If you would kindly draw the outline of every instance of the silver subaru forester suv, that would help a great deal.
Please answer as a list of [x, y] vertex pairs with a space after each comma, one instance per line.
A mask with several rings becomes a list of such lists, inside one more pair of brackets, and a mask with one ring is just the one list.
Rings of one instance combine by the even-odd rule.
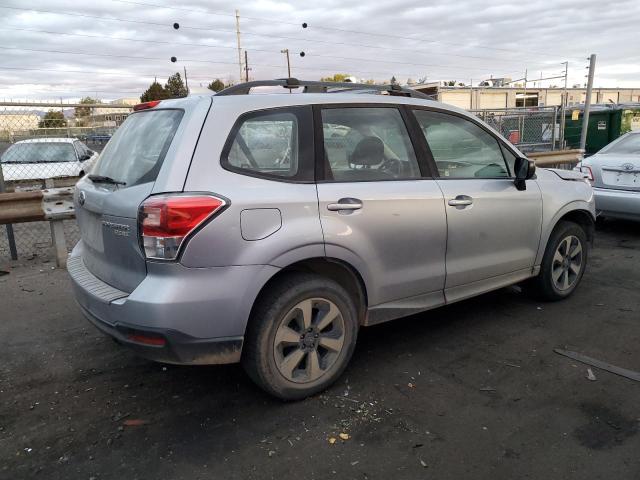
[[[359, 328], [421, 312], [516, 283], [547, 301], [569, 297], [582, 279], [593, 234], [595, 213], [591, 187], [579, 172], [538, 169], [499, 134], [467, 112], [423, 98], [416, 92], [394, 87], [285, 80], [244, 83], [213, 95], [139, 104], [106, 146], [92, 172], [77, 183], [75, 205], [82, 238], [69, 257], [68, 268], [78, 304], [91, 324], [148, 359], [177, 364], [213, 364], [241, 362], [255, 383], [282, 399], [299, 399], [323, 390], [340, 376], [352, 356]], [[277, 93], [255, 94], [259, 87], [279, 88]]]

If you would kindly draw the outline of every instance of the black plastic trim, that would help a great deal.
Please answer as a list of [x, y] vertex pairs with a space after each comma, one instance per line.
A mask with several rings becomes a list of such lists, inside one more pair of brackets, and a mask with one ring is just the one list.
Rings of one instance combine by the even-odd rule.
[[[244, 336], [199, 339], [191, 336], [177, 330], [135, 326], [121, 322], [117, 322], [113, 325], [105, 322], [96, 317], [85, 308], [80, 306], [83, 313], [90, 323], [102, 332], [110, 336], [120, 344], [130, 349], [140, 356], [154, 361], [173, 364], [192, 365], [219, 364], [236, 363], [240, 361], [243, 344]], [[144, 344], [133, 341], [127, 337], [131, 333], [151, 336], [165, 339], [166, 343], [161, 346]]]

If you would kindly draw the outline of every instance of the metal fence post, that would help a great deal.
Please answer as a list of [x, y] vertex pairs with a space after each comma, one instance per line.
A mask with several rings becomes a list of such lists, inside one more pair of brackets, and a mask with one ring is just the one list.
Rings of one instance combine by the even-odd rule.
[[[13, 224], [6, 224], [6, 229], [7, 239], [10, 252], [10, 256], [12, 260], [18, 260], [17, 250], [13, 228]], [[6, 189], [4, 181], [4, 177], [2, 171], [2, 166], [0, 162], [0, 193], [5, 193]]]
[[556, 148], [556, 126], [558, 118], [558, 106], [554, 107], [553, 121], [552, 128], [552, 140], [551, 149], [553, 152]]
[[[66, 266], [68, 255], [64, 230], [64, 225], [63, 220], [51, 220], [50, 222], [52, 241], [53, 246], [56, 259], [56, 263], [59, 268], [66, 268]], [[45, 180], [45, 185], [46, 189], [55, 187], [53, 179], [50, 178]]]

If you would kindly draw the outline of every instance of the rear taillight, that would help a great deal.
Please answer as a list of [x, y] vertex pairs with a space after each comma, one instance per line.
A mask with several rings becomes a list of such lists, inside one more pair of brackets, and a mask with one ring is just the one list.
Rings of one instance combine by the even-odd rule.
[[150, 197], [143, 202], [139, 210], [139, 227], [144, 253], [147, 258], [165, 260], [176, 260], [181, 247], [189, 235], [205, 222], [225, 207], [227, 203], [223, 198], [207, 195], [161, 195]]
[[583, 173], [586, 179], [587, 179], [591, 182], [593, 182], [594, 179], [592, 171], [590, 167], [586, 166], [581, 166], [580, 169], [581, 173]]

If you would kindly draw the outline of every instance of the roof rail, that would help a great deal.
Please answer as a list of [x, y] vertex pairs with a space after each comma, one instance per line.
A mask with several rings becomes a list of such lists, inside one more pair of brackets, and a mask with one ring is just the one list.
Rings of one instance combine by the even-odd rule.
[[312, 81], [299, 80], [295, 78], [284, 78], [282, 79], [252, 81], [231, 86], [226, 88], [215, 94], [219, 96], [236, 95], [244, 95], [249, 94], [251, 89], [256, 87], [279, 86], [289, 90], [303, 87], [305, 93], [336, 93], [353, 90], [365, 92], [381, 92], [396, 96], [402, 96], [433, 100], [433, 96], [428, 95], [418, 91], [402, 87], [398, 85], [376, 85], [346, 82], [334, 82]]

